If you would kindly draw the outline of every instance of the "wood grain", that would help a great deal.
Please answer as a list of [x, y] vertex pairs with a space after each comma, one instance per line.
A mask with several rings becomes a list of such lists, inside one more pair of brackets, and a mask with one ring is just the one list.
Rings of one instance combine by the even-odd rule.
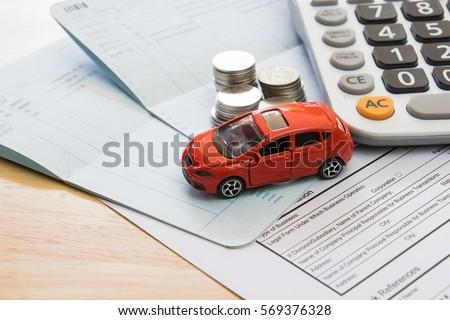
[[[237, 297], [229, 291], [91, 196], [4, 160], [0, 160], [0, 299], [231, 299]], [[43, 0], [0, 1], [0, 66], [9, 63], [65, 35], [61, 32], [48, 13], [48, 8], [53, 1]]]

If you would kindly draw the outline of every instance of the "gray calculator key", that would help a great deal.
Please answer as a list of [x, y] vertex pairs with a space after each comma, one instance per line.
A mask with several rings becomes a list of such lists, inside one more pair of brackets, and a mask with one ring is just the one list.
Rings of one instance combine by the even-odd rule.
[[402, 5], [401, 9], [406, 19], [412, 21], [425, 20], [429, 21], [430, 20], [441, 20], [444, 16], [444, 10], [438, 0], [427, 0], [425, 1], [412, 1], [410, 2], [404, 1]]
[[409, 68], [416, 67], [418, 63], [418, 58], [412, 45], [404, 45], [400, 46], [391, 46], [375, 47], [373, 53], [373, 57], [377, 65], [381, 68], [386, 69], [405, 68]]
[[432, 74], [435, 81], [438, 87], [444, 90], [450, 90], [450, 67], [435, 67]]
[[407, 111], [413, 116], [420, 119], [429, 120], [446, 119], [450, 119], [450, 105], [448, 102], [450, 99], [450, 94], [429, 94], [425, 95], [421, 95], [411, 98], [407, 106]]
[[338, 0], [311, 0], [311, 5], [314, 6], [327, 6], [336, 5], [338, 4]]
[[341, 90], [349, 94], [356, 95], [361, 95], [369, 93], [374, 90], [375, 87], [374, 82], [374, 78], [369, 74], [361, 73], [359, 74], [349, 74], [342, 77], [339, 81], [338, 85]]
[[347, 11], [341, 8], [326, 8], [318, 11], [315, 17], [316, 21], [324, 25], [331, 26], [336, 26], [344, 24], [347, 20]]
[[364, 29], [364, 35], [367, 41], [370, 45], [377, 46], [390, 45], [405, 44], [407, 41], [407, 37], [406, 32], [402, 24], [387, 24], [385, 25], [366, 25]]
[[364, 66], [365, 62], [364, 54], [360, 51], [356, 50], [350, 50], [346, 51], [337, 51], [332, 54], [330, 59], [330, 63], [336, 68], [343, 70], [350, 71], [356, 70]]
[[427, 77], [423, 69], [418, 68], [416, 69], [404, 69], [386, 70], [383, 72], [382, 79], [384, 83], [387, 90], [392, 93], [398, 94], [405, 93], [424, 92], [429, 90], [429, 82]]
[[416, 22], [412, 23], [411, 29], [417, 41], [424, 43], [435, 42], [450, 41], [450, 21], [428, 21], [426, 22]]
[[390, 3], [384, 4], [376, 4], [362, 5], [358, 5], [355, 11], [357, 17], [360, 23], [365, 24], [376, 24], [389, 23], [393, 23], [397, 21], [397, 14], [394, 5]]
[[323, 42], [330, 46], [335, 47], [346, 47], [350, 46], [355, 43], [356, 40], [355, 33], [353, 30], [347, 28], [345, 29], [339, 29], [329, 30], [325, 32], [322, 38]]
[[370, 3], [372, 3], [375, 1], [373, 0], [347, 0], [347, 3], [352, 4]]
[[436, 43], [424, 44], [422, 47], [422, 54], [427, 63], [434, 66], [441, 65], [450, 65], [450, 42], [444, 42], [442, 43]]

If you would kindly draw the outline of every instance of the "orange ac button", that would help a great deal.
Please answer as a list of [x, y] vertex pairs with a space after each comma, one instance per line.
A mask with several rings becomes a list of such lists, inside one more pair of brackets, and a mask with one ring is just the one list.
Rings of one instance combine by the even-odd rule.
[[394, 101], [390, 97], [384, 96], [368, 96], [361, 98], [358, 102], [356, 107], [359, 113], [364, 117], [368, 119], [375, 120], [384, 120], [388, 119], [393, 116], [395, 112]]

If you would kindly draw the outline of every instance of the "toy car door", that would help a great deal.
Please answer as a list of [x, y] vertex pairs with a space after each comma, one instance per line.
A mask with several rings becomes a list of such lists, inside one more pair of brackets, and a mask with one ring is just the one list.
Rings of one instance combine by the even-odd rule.
[[317, 173], [320, 167], [326, 159], [327, 150], [320, 132], [301, 132], [294, 135], [293, 159], [292, 166], [292, 177], [296, 178], [304, 176], [313, 175]]
[[268, 143], [260, 149], [255, 162], [250, 168], [250, 181], [253, 186], [263, 185], [287, 180], [291, 179], [291, 165], [292, 160], [291, 141], [291, 136], [286, 136]]

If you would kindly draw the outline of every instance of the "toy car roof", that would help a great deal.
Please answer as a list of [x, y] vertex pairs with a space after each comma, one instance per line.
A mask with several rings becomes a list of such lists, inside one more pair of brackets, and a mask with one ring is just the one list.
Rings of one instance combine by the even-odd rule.
[[[305, 103], [298, 103], [288, 104], [260, 110], [254, 114], [255, 120], [260, 128], [263, 132], [263, 134], [282, 135], [301, 130], [302, 131], [321, 131], [332, 130], [333, 126], [331, 121], [328, 116], [326, 110], [327, 106], [321, 103], [313, 102], [314, 103], [309, 102]], [[287, 125], [287, 126], [280, 125], [277, 119], [273, 120], [274, 117], [264, 117], [264, 113], [272, 113], [277, 110], [280, 111]], [[277, 122], [277, 126], [273, 129], [274, 126], [268, 123], [270, 118], [272, 118], [272, 122]]]

